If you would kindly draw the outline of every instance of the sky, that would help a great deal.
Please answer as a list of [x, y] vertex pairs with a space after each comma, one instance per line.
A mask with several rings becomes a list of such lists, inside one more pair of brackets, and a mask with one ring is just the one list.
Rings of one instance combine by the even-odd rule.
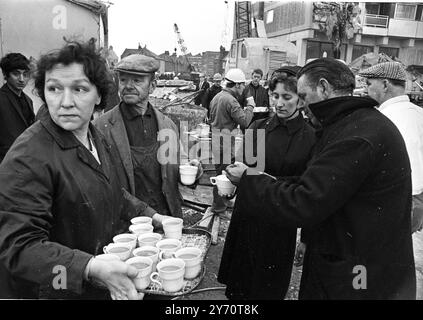
[[[160, 54], [167, 50], [172, 53], [177, 46], [177, 55], [181, 54], [173, 24], [177, 23], [186, 47], [193, 55], [206, 51], [218, 51], [222, 44], [228, 50], [233, 33], [234, 0], [229, 0], [227, 4], [223, 0], [124, 0], [108, 0], [114, 4], [109, 7], [109, 43], [120, 58], [125, 48], [137, 48], [139, 43], [155, 53]], [[226, 29], [226, 38], [224, 35]]]

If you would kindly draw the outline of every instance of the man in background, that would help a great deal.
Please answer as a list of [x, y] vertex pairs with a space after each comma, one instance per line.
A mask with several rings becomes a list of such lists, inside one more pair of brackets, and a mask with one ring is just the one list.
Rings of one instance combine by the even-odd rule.
[[367, 90], [368, 95], [374, 99], [380, 104], [378, 110], [392, 121], [396, 125], [402, 136], [405, 142], [411, 166], [412, 182], [412, 233], [421, 230], [423, 225], [423, 109], [415, 104], [411, 103], [409, 97], [405, 94], [406, 74], [405, 69], [401, 63], [395, 62], [385, 62], [366, 69], [360, 72], [359, 75], [366, 78]]
[[9, 53], [1, 59], [0, 66], [6, 83], [0, 88], [0, 163], [17, 137], [30, 126], [33, 124], [35, 117], [33, 109], [33, 102], [23, 91], [29, 81], [30, 75], [30, 61], [23, 55], [19, 53]]
[[195, 97], [194, 102], [196, 105], [200, 105], [202, 103], [203, 97], [206, 91], [210, 86], [210, 85], [207, 81], [204, 74], [202, 72], [199, 77], [200, 79], [200, 81], [196, 90], [199, 91], [197, 96]]
[[267, 90], [260, 84], [260, 82], [263, 76], [263, 71], [260, 69], [255, 69], [252, 73], [251, 77], [251, 81], [245, 88], [242, 94], [241, 100], [241, 104], [244, 108], [247, 104], [251, 104], [247, 101], [251, 96], [255, 102], [254, 115], [252, 121], [265, 118], [269, 116], [269, 98]]
[[213, 83], [211, 87], [207, 89], [204, 95], [203, 99], [202, 106], [207, 109], [207, 118], [210, 118], [210, 103], [215, 96], [222, 90], [221, 84], [222, 80], [222, 77], [220, 73], [216, 73], [213, 77]]

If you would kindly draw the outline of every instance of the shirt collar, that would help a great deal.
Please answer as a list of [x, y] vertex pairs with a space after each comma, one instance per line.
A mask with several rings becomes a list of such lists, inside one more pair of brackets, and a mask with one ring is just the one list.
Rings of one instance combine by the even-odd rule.
[[397, 103], [406, 102], [410, 102], [409, 97], [406, 95], [401, 95], [387, 100], [380, 105], [378, 109], [381, 111], [387, 108], [391, 105]]

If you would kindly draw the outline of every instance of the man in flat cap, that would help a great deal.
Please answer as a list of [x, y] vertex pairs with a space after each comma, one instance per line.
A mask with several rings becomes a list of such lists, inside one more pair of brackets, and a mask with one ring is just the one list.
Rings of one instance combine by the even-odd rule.
[[[115, 69], [118, 73], [119, 81], [119, 94], [122, 101], [118, 105], [94, 121], [95, 125], [103, 133], [110, 144], [115, 146], [118, 151], [122, 165], [120, 172], [123, 187], [130, 192], [125, 192], [125, 196], [130, 200], [136, 202], [137, 210], [136, 214], [151, 216], [155, 225], [159, 225], [166, 216], [183, 217], [181, 208], [182, 200], [178, 187], [179, 171], [179, 157], [175, 156], [171, 161], [167, 161], [159, 149], [166, 146], [161, 136], [162, 132], [171, 132], [173, 138], [167, 145], [177, 149], [175, 154], [181, 152], [177, 127], [173, 121], [153, 107], [149, 102], [149, 96], [154, 90], [156, 86], [155, 73], [159, 68], [159, 62], [150, 56], [135, 54], [126, 57], [117, 64]], [[200, 166], [199, 162], [193, 161], [194, 165]]]
[[[355, 77], [349, 68], [343, 63], [331, 58], [319, 58], [305, 65], [298, 73], [298, 94], [310, 108], [323, 127], [317, 131], [317, 140], [306, 169], [301, 176], [278, 179], [274, 179], [240, 163], [236, 163], [226, 168], [227, 176], [234, 184], [238, 184], [235, 208], [241, 212], [250, 212], [249, 218], [284, 224], [288, 226], [307, 228], [307, 249], [305, 253], [299, 299], [416, 299], [416, 277], [411, 231], [411, 171], [406, 148], [400, 133], [392, 122], [375, 109], [377, 102], [369, 97], [354, 97]], [[245, 259], [253, 259], [247, 255]]]
[[406, 72], [404, 67], [401, 63], [395, 62], [386, 62], [375, 65], [360, 72], [359, 75], [366, 78], [367, 90], [368, 95], [377, 101], [379, 104], [378, 110], [391, 120], [398, 128], [405, 142], [411, 166], [412, 182], [412, 233], [421, 230], [423, 225], [423, 109], [420, 107], [410, 102], [409, 97], [405, 94]]

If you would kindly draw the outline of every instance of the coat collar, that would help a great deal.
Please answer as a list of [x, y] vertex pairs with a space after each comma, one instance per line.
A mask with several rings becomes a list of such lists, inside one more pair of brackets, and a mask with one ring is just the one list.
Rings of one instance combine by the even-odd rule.
[[41, 119], [40, 122], [62, 149], [69, 149], [78, 148], [77, 154], [79, 159], [95, 170], [99, 172], [109, 179], [110, 173], [110, 169], [107, 163], [103, 163], [106, 158], [105, 152], [109, 152], [110, 147], [107, 143], [98, 133], [94, 126], [90, 122], [89, 127], [91, 135], [96, 147], [101, 163], [100, 165], [93, 156], [89, 156], [89, 150], [84, 150], [85, 148], [72, 132], [65, 130], [59, 126], [48, 116]]
[[319, 103], [310, 104], [309, 107], [314, 115], [320, 122], [323, 127], [327, 126], [341, 118], [359, 109], [364, 108], [373, 108], [379, 104], [371, 98], [367, 97], [343, 96], [345, 97], [338, 97], [318, 102]]
[[269, 131], [274, 131], [277, 127], [281, 126], [286, 127], [289, 135], [292, 135], [302, 127], [304, 123], [304, 120], [300, 112], [300, 114], [297, 117], [287, 121], [278, 117], [277, 116], [276, 114], [270, 118], [266, 121], [266, 126]]

